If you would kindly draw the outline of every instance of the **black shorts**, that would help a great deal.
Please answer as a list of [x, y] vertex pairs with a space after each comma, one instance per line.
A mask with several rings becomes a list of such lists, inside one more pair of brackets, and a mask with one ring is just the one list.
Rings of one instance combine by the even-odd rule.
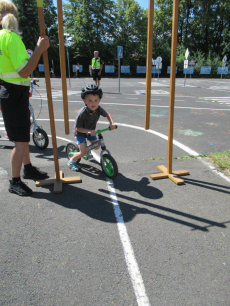
[[29, 99], [29, 86], [22, 86], [4, 82], [1, 81], [0, 86], [0, 99], [3, 118], [6, 130], [8, 136], [10, 141], [19, 142], [30, 142], [30, 122]]
[[98, 74], [100, 70], [99, 70], [95, 69], [97, 70], [92, 70], [92, 72], [93, 80], [96, 81], [96, 79], [101, 80], [101, 75], [98, 75]]

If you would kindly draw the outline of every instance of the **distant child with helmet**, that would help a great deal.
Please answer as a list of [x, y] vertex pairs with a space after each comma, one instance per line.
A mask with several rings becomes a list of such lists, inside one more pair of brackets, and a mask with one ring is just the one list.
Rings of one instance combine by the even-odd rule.
[[110, 114], [103, 109], [99, 104], [102, 97], [103, 96], [102, 89], [95, 85], [91, 84], [82, 89], [81, 97], [86, 105], [79, 110], [76, 118], [73, 132], [78, 144], [79, 152], [73, 155], [73, 157], [69, 160], [68, 165], [72, 170], [76, 171], [80, 171], [81, 167], [76, 163], [77, 160], [86, 155], [86, 135], [87, 133], [91, 135], [88, 139], [92, 143], [97, 141], [96, 133], [95, 128], [96, 130], [96, 125], [101, 115], [107, 118], [110, 124], [111, 131], [116, 128], [116, 127]]

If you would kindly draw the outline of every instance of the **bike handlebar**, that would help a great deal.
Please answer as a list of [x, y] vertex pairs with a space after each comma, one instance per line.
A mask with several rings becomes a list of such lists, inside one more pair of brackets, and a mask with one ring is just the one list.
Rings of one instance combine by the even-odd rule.
[[[104, 132], [107, 131], [111, 130], [111, 128], [109, 127], [107, 128], [102, 130], [98, 130], [97, 129], [96, 134], [99, 135]], [[86, 138], [90, 137], [91, 135], [92, 134], [88, 133], [86, 134]], [[119, 127], [116, 125], [115, 128], [116, 129]]]

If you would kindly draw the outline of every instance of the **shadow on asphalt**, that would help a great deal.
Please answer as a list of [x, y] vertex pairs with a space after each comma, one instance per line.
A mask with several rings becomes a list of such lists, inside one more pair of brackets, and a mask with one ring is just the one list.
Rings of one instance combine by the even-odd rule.
[[[53, 153], [53, 148], [46, 148], [45, 150], [41, 150], [39, 149], [34, 145], [29, 145], [29, 149], [30, 153], [36, 154], [35, 156], [36, 158], [40, 158], [45, 159], [49, 161], [53, 161], [54, 160]], [[66, 153], [65, 155], [65, 150], [66, 146], [62, 145], [57, 148], [59, 160], [60, 159], [65, 157], [67, 161]]]
[[[225, 222], [221, 223], [211, 220], [166, 207], [152, 203], [155, 200], [163, 197], [163, 193], [158, 189], [151, 186], [147, 186], [148, 182], [148, 178], [143, 178], [138, 182], [119, 174], [119, 183], [115, 183], [116, 190], [116, 194], [123, 216], [125, 224], [131, 221], [138, 215], [143, 214], [148, 214], [154, 218], [158, 218], [186, 226], [194, 230], [205, 232], [209, 231], [208, 227], [213, 227], [226, 228]], [[63, 192], [59, 194], [53, 194], [53, 186], [48, 186], [38, 187], [38, 191], [33, 193], [33, 198], [40, 199], [44, 199], [49, 202], [54, 203], [68, 209], [75, 209], [93, 219], [108, 223], [116, 223], [110, 192], [104, 189], [99, 189], [96, 193], [89, 190], [81, 189], [81, 184], [63, 184]], [[138, 192], [141, 196], [133, 197], [122, 194], [118, 192], [129, 191], [129, 190]], [[50, 190], [50, 193], [43, 193], [41, 188], [45, 188]], [[99, 175], [101, 180], [105, 179], [103, 174]], [[195, 222], [204, 223], [204, 226], [200, 226]], [[169, 213], [173, 214], [175, 216], [169, 216]], [[188, 217], [189, 221], [183, 219]], [[147, 200], [143, 199], [144, 196]]]
[[[185, 213], [181, 211], [158, 205], [137, 199], [125, 196], [120, 194], [116, 194], [122, 211], [123, 213], [125, 222], [127, 222], [127, 218], [129, 218], [130, 209], [130, 211], [135, 210], [140, 214], [149, 214], [159, 218], [180, 224], [191, 228], [194, 230], [199, 230], [207, 232], [208, 231], [208, 227], [213, 226], [219, 227], [222, 228], [226, 228], [226, 224], [217, 222], [207, 219], [203, 218], [193, 215]], [[189, 219], [207, 224], [209, 225], [205, 226], [200, 226], [194, 223], [185, 221], [178, 218], [173, 217], [159, 213], [156, 212], [145, 208], [141, 208], [131, 205], [127, 206], [127, 202], [124, 201], [130, 201], [147, 206], [154, 209], [180, 216], [184, 218], [185, 217]], [[105, 193], [106, 194], [110, 193], [106, 190], [100, 190], [100, 191]], [[227, 223], [229, 222], [224, 222]]]
[[[183, 179], [185, 183], [193, 185], [204, 188], [209, 189], [223, 193], [230, 194], [230, 187], [229, 187], [222, 185], [215, 184], [203, 181], [196, 180], [192, 179], [189, 179], [184, 177]], [[228, 190], [223, 190], [226, 189]]]

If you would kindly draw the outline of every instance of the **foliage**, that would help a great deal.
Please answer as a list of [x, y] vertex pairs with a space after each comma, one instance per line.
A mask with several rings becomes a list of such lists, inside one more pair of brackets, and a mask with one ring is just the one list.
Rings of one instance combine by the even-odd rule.
[[[130, 65], [132, 77], [136, 75], [136, 65], [146, 65], [147, 35], [148, 10], [141, 8], [136, 0], [87, 0], [69, 0], [63, 7], [63, 11], [65, 31], [71, 39], [71, 44], [69, 48], [70, 60], [70, 66], [78, 62], [83, 66], [85, 75], [89, 75], [89, 67], [94, 50], [98, 50], [103, 61], [108, 65], [115, 65], [116, 74], [118, 69], [117, 46], [123, 46], [123, 54], [122, 65]], [[190, 51], [189, 60], [194, 59], [195, 63], [194, 72], [195, 77], [200, 76], [200, 67], [209, 65], [213, 67], [211, 77], [216, 77], [217, 68], [221, 66], [225, 54], [230, 61], [230, 0], [180, 0], [179, 5], [178, 25], [177, 58], [178, 76], [183, 75], [184, 58], [186, 48]], [[152, 55], [154, 59], [161, 55], [163, 62], [162, 75], [166, 75], [167, 66], [170, 66], [171, 55], [173, 0], [155, 0]], [[18, 8], [20, 21], [20, 28], [22, 32], [22, 38], [27, 48], [34, 49], [39, 35], [38, 17], [36, 0], [12, 0]], [[56, 75], [60, 75], [59, 66], [58, 34], [56, 9], [52, 0], [44, 0], [44, 14], [47, 34], [50, 40], [50, 47], [48, 51], [50, 63], [53, 59]]]

